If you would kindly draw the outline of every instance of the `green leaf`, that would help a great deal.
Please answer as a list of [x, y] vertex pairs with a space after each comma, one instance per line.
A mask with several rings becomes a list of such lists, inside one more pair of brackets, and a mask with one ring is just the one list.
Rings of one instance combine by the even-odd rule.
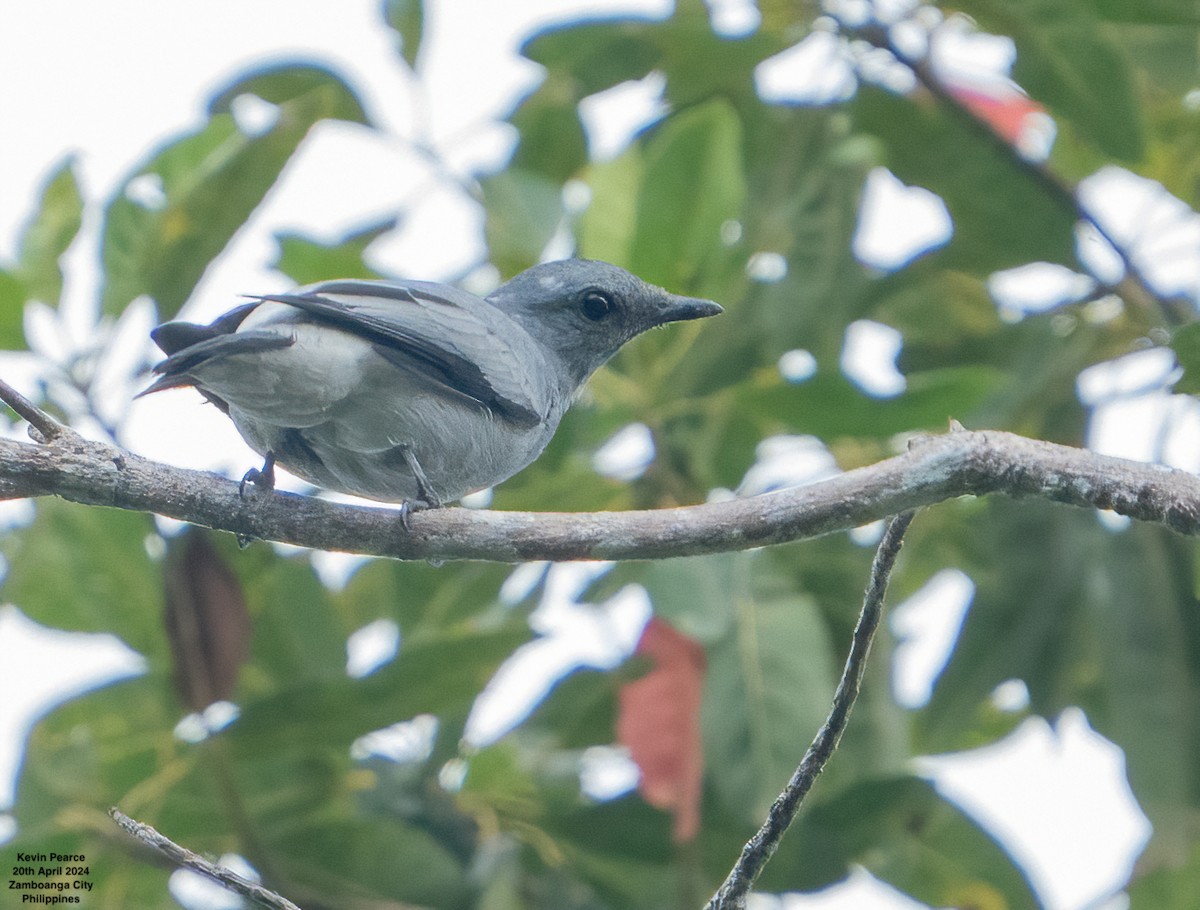
[[27, 298], [39, 300], [50, 305], [57, 305], [61, 297], [63, 276], [59, 261], [76, 236], [82, 223], [83, 201], [75, 171], [75, 158], [68, 158], [44, 184], [35, 215], [25, 229], [21, 239], [15, 271], [25, 286]]
[[644, 146], [645, 172], [639, 199], [630, 269], [648, 281], [674, 289], [685, 290], [693, 287], [720, 241], [721, 225], [740, 216], [746, 192], [741, 153], [741, 127], [736, 113], [725, 101], [714, 100], [676, 114], [663, 123]]
[[954, 805], [942, 799], [930, 783], [910, 776], [865, 781], [811, 807], [800, 817], [759, 883], [764, 890], [813, 890], [828, 886], [843, 877], [852, 865], [860, 864], [877, 877], [925, 904], [936, 907], [971, 907], [1013, 910], [1036, 910], [1041, 906], [1028, 880], [999, 845]]
[[[349, 86], [330, 71], [310, 66], [284, 66], [256, 73], [232, 85], [212, 99], [209, 121], [201, 129], [163, 146], [125, 180], [106, 212], [101, 254], [105, 272], [102, 301], [105, 312], [118, 313], [135, 297], [146, 293], [156, 300], [161, 318], [172, 318], [186, 301], [209, 265], [224, 249], [277, 180], [283, 168], [314, 124], [329, 117], [365, 123], [365, 114]], [[230, 111], [235, 100], [249, 94], [277, 106], [275, 123], [261, 133], [242, 132]]]
[[999, 144], [958, 112], [863, 85], [848, 106], [858, 129], [880, 138], [886, 150], [885, 164], [906, 184], [922, 186], [938, 194], [944, 201], [954, 224], [954, 235], [947, 246], [929, 257], [940, 266], [983, 274], [1040, 260], [1076, 266], [1074, 228], [1077, 217], [1073, 205], [1031, 177], [1027, 168], [1010, 149]]
[[963, 745], [976, 726], [978, 713], [999, 683], [1020, 678], [1029, 687], [1031, 711], [1051, 719], [1071, 704], [1082, 707], [1096, 730], [1124, 749], [1131, 789], [1156, 829], [1151, 848], [1175, 856], [1190, 842], [1186, 820], [1200, 804], [1200, 780], [1194, 760], [1200, 742], [1200, 633], [1192, 575], [1193, 543], [1162, 528], [1136, 524], [1117, 534], [1102, 527], [1092, 513], [1028, 501], [990, 500], [986, 515], [971, 523], [970, 537], [959, 534], [977, 591], [951, 657], [919, 722], [920, 749], [935, 752]]
[[671, 872], [672, 844], [670, 834], [670, 818], [668, 814], [651, 808], [635, 795], [629, 795], [593, 806], [575, 807], [550, 815], [542, 820], [545, 827], [569, 850], [575, 873], [595, 888], [613, 907], [670, 907], [675, 897]]
[[[1144, 158], [1143, 167], [1156, 161], [1152, 142], [1159, 137], [1154, 119], [1162, 119], [1163, 114], [1188, 121], [1188, 111], [1177, 101], [1195, 86], [1200, 67], [1200, 38], [1194, 25], [1190, 28], [1130, 21], [1108, 26], [1107, 31], [1130, 58], [1141, 93], [1141, 112], [1146, 122], [1146, 137], [1150, 146]], [[1159, 105], [1148, 103], [1155, 95], [1162, 99]], [[1187, 5], [1194, 9], [1196, 5], [1186, 0]]]
[[944, 429], [950, 417], [970, 423], [978, 411], [1006, 378], [1000, 370], [983, 366], [929, 370], [907, 376], [907, 390], [896, 396], [884, 399], [868, 395], [840, 374], [822, 374], [798, 384], [787, 383], [778, 377], [746, 384], [735, 391], [743, 414], [756, 418], [760, 435], [783, 431], [806, 433], [829, 439], [850, 436], [885, 438], [893, 434], [923, 429]]
[[243, 671], [243, 677], [250, 677], [243, 685], [253, 684], [255, 694], [289, 688], [304, 681], [345, 678], [347, 633], [334, 609], [330, 592], [321, 584], [307, 559], [282, 559], [266, 545], [260, 545], [256, 551], [225, 552], [230, 564], [241, 580], [243, 591], [253, 622], [252, 651], [254, 672]]
[[709, 663], [701, 712], [708, 776], [727, 809], [746, 823], [760, 821], [825, 719], [836, 676], [828, 632], [813, 600], [799, 593], [758, 591], [750, 582], [757, 562], [753, 554], [739, 554], [740, 569], [733, 602], [729, 604], [735, 626], [726, 637], [708, 648]]
[[1110, 156], [1127, 161], [1139, 161], [1143, 152], [1143, 130], [1138, 99], [1128, 59], [1085, 0], [966, 0], [955, 4], [956, 8], [976, 18], [985, 29], [1009, 35], [1016, 41], [1017, 53], [1012, 77], [1037, 100], [1047, 105], [1056, 117], [1071, 124]]
[[241, 717], [228, 733], [240, 755], [248, 758], [269, 747], [308, 748], [307, 744], [318, 743], [322, 749], [346, 749], [359, 736], [423, 713], [465, 715], [502, 661], [532, 636], [524, 621], [490, 632], [447, 636], [426, 643], [404, 644], [396, 659], [363, 678], [330, 677], [297, 683], [278, 693], [247, 703]]
[[617, 710], [617, 688], [621, 681], [620, 674], [579, 669], [560, 679], [521, 725], [521, 730], [552, 737], [559, 747], [565, 749], [581, 749], [596, 745], [608, 745], [613, 741]]
[[[93, 889], [84, 899], [100, 906], [130, 906], [168, 909], [178, 907], [167, 889], [168, 872], [143, 864], [131, 864], [126, 845], [114, 839], [107, 809], [115, 805], [140, 819], [152, 822], [195, 849], [206, 850], [214, 825], [224, 828], [220, 801], [208, 774], [196, 774], [195, 750], [171, 734], [181, 714], [164, 673], [121, 681], [77, 696], [42, 717], [31, 731], [20, 770], [13, 813], [18, 825], [17, 837], [5, 848], [33, 852], [83, 853], [86, 857]], [[161, 788], [153, 784], [156, 774], [171, 784]]]
[[281, 829], [271, 840], [270, 849], [282, 876], [298, 890], [313, 888], [323, 894], [338, 895], [343, 906], [377, 904], [454, 908], [466, 908], [470, 887], [466, 872], [456, 859], [429, 834], [390, 818], [315, 818], [293, 829]]
[[1200, 845], [1192, 843], [1186, 860], [1182, 865], [1173, 864], [1144, 871], [1135, 877], [1127, 891], [1129, 898], [1129, 910], [1162, 910], [1166, 908], [1189, 908], [1200, 906]]
[[645, 565], [633, 564], [614, 568], [612, 583], [631, 581], [641, 583], [650, 595], [654, 612], [681, 632], [707, 645], [727, 635], [734, 620], [730, 605], [736, 602], [738, 582], [744, 581], [745, 555], [736, 553], [656, 561]]
[[17, 350], [25, 347], [23, 328], [24, 306], [30, 295], [24, 283], [10, 271], [0, 267], [0, 350]]
[[1089, 6], [1103, 19], [1126, 24], [1159, 25], [1200, 25], [1200, 9], [1193, 0], [1087, 0]]
[[583, 176], [590, 188], [591, 199], [580, 219], [578, 231], [580, 255], [586, 258], [598, 259], [626, 267], [632, 263], [640, 193], [642, 188], [644, 172], [643, 156], [640, 146], [635, 144], [610, 161], [591, 164]]
[[1183, 373], [1173, 386], [1176, 392], [1186, 394], [1200, 394], [1200, 324], [1195, 322], [1177, 329], [1171, 339], [1171, 347], [1174, 351], [1179, 364], [1183, 369]]
[[259, 68], [236, 80], [213, 96], [208, 106], [209, 116], [232, 112], [235, 102], [243, 96], [252, 96], [282, 108], [280, 118], [290, 115], [301, 121], [306, 117], [312, 122], [322, 118], [335, 119], [370, 126], [370, 119], [350, 84], [333, 70], [317, 64], [283, 63]]
[[364, 254], [370, 244], [397, 226], [398, 218], [388, 218], [353, 231], [331, 243], [323, 243], [298, 233], [279, 232], [274, 235], [280, 251], [272, 266], [300, 285], [335, 279], [376, 279], [385, 277], [365, 263]]
[[622, 18], [570, 24], [566, 26], [554, 26], [532, 36], [521, 48], [521, 54], [552, 72], [570, 74], [574, 100], [605, 90], [626, 81], [640, 79], [649, 73], [659, 58], [652, 36], [657, 23], [650, 19]]
[[399, 41], [400, 51], [409, 68], [415, 70], [423, 36], [424, 16], [422, 0], [383, 0], [383, 14], [385, 23], [395, 31]]
[[162, 625], [163, 596], [161, 570], [147, 554], [146, 541], [156, 533], [148, 515], [122, 510], [79, 505], [48, 497], [38, 501], [35, 520], [29, 527], [8, 532], [2, 546], [8, 568], [0, 595], [19, 606], [31, 619], [50, 627], [83, 632], [112, 632], [152, 661], [167, 660], [167, 648]]
[[507, 278], [537, 263], [561, 221], [562, 215], [561, 188], [559, 184], [537, 173], [511, 168], [483, 178], [481, 182], [485, 212], [485, 235], [491, 261]]
[[457, 630], [487, 628], [499, 609], [501, 623], [509, 620], [519, 611], [509, 606], [496, 607], [497, 593], [512, 570], [508, 566], [475, 562], [463, 562], [437, 567], [424, 563], [380, 559], [369, 562], [354, 573], [343, 590], [334, 596], [337, 611], [352, 631], [380, 618], [393, 619], [399, 626], [406, 642], [432, 641]]
[[526, 97], [507, 120], [518, 130], [519, 139], [508, 168], [542, 176], [560, 185], [574, 176], [587, 160], [587, 143], [578, 107], [569, 89], [559, 83], [564, 78], [551, 75], [539, 88]]
[[800, 37], [799, 29], [793, 30], [791, 35], [772, 35], [758, 28], [745, 37], [732, 38], [714, 33], [708, 11], [702, 4], [696, 4], [689, 10], [684, 3], [677, 3], [674, 16], [653, 32], [661, 52], [658, 66], [667, 76], [666, 99], [673, 108], [679, 109], [715, 98], [731, 99], [741, 110], [750, 104], [758, 104], [754, 81], [754, 69], [761, 61], [791, 45]]

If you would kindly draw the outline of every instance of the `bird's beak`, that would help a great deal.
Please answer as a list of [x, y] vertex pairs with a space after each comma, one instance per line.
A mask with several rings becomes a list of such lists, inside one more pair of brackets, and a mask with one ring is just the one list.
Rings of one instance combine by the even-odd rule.
[[713, 316], [723, 312], [723, 307], [716, 303], [705, 299], [667, 295], [667, 299], [658, 314], [660, 324], [677, 321], [691, 320]]

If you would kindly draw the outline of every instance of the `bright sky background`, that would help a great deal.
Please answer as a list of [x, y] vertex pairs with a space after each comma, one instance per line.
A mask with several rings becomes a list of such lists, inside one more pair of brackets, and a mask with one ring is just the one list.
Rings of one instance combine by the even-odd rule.
[[[0, 148], [0, 257], [8, 257], [42, 180], [66, 155], [76, 151], [87, 198], [102, 201], [157, 141], [199, 123], [207, 95], [251, 63], [299, 57], [332, 64], [364, 93], [370, 114], [393, 135], [385, 138], [344, 123], [319, 127], [271, 197], [208, 276], [189, 315], [200, 320], [228, 308], [241, 293], [283, 289], [285, 280], [263, 267], [273, 254], [272, 231], [301, 229], [325, 238], [418, 203], [404, 230], [371, 250], [379, 266], [431, 280], [457, 272], [480, 258], [479, 217], [452, 182], [436, 178], [410, 144], [414, 138], [435, 147], [458, 175], [503, 159], [514, 137], [497, 120], [538, 77], [537, 67], [514, 56], [516, 47], [537, 25], [587, 12], [667, 13], [664, 0], [525, 0], [504, 4], [475, 0], [430, 0], [420, 86], [405, 77], [373, 0], [219, 0], [187, 5], [138, 0], [85, 4], [70, 0], [0, 4], [0, 120], [11, 130]], [[1080, 712], [1067, 712], [1055, 727], [1031, 719], [1005, 741], [974, 753], [923, 760], [919, 768], [1011, 848], [1052, 910], [1102, 910], [1124, 906], [1124, 899], [1103, 900], [1124, 878], [1149, 829], [1124, 784], [1121, 753], [1090, 730]], [[37, 628], [11, 607], [0, 607], [0, 804], [10, 804], [16, 764], [30, 721], [62, 697], [116, 671], [136, 672], [139, 660], [112, 637], [75, 635]], [[1200, 424], [1194, 406], [1160, 391], [1173, 364], [1149, 351], [1080, 380], [1083, 400], [1104, 405], [1092, 427], [1095, 447], [1137, 458], [1161, 457], [1193, 470], [1200, 462]], [[254, 459], [228, 423], [211, 408], [189, 408], [180, 393], [141, 400], [130, 411], [123, 441], [147, 456], [239, 475]], [[893, 614], [893, 630], [903, 639], [896, 676], [898, 698], [919, 706], [953, 639], [972, 591], [969, 578], [947, 570]], [[882, 264], [897, 253], [878, 238], [921, 234], [920, 244], [935, 244], [946, 229], [939, 200], [880, 171], [871, 176], [874, 205], [866, 207], [856, 250]], [[79, 314], [94, 291], [94, 246], [84, 241], [70, 251], [67, 316], [33, 313], [28, 333], [49, 354], [82, 344]], [[657, 83], [652, 79], [595, 98], [584, 110], [594, 148], [613, 150], [654, 111]], [[762, 68], [763, 94], [836, 97], [846, 78], [827, 62], [828, 38], [816, 37], [804, 53]], [[900, 339], [886, 327], [862, 322], [852, 328], [844, 369], [874, 394], [893, 394], [904, 381], [891, 365]], [[786, 901], [795, 910], [898, 910], [917, 906], [862, 873], [828, 892]], [[811, 440], [770, 441], [746, 486], [774, 483], [831, 469]], [[608, 605], [617, 641], [630, 642], [647, 606], [632, 590]], [[388, 654], [389, 630], [363, 636], [350, 660], [355, 673]], [[713, 4], [723, 27], [737, 31], [753, 21], [753, 8], [734, 0]], [[621, 655], [569, 651], [558, 636], [555, 653], [534, 663], [613, 662]], [[1011, 43], [992, 41], [967, 55], [1002, 71], [1011, 61]], [[1046, 304], [1046, 283], [1026, 301], [1019, 281], [1008, 305], [1012, 319]], [[542, 677], [519, 661], [505, 669], [511, 687], [537, 692]], [[636, 426], [611, 456], [617, 472], [645, 446]], [[539, 619], [550, 633], [572, 625], [554, 618], [571, 609], [565, 596], [550, 604]], [[5, 378], [20, 384], [31, 376], [28, 357], [0, 360]], [[128, 316], [130, 337], [144, 338], [153, 316], [146, 306]], [[996, 693], [1000, 704], [1021, 707], [1023, 688], [1015, 683]], [[504, 726], [496, 712], [476, 720], [478, 737]], [[566, 567], [554, 587], [569, 594], [579, 579]], [[1185, 288], [1200, 288], [1194, 260], [1178, 280]], [[131, 390], [114, 386], [115, 414], [125, 409]], [[796, 352], [780, 368], [805, 371], [805, 352]], [[12, 820], [0, 814], [1, 838]]]

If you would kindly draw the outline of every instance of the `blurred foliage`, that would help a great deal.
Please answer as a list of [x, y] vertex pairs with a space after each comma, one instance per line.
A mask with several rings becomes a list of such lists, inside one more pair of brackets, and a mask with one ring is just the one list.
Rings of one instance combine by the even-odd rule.
[[[462, 744], [476, 697], [510, 654], [539, 638], [527, 620], [545, 591], [544, 580], [518, 602], [499, 598], [508, 566], [363, 563], [337, 592], [323, 585], [305, 556], [207, 534], [210, 570], [238, 585], [253, 626], [233, 697], [238, 716], [201, 737], [185, 736], [162, 605], [173, 563], [150, 517], [42, 500], [31, 523], [6, 533], [3, 597], [37, 621], [64, 630], [113, 633], [146, 658], [146, 673], [74, 696], [39, 720], [25, 746], [9, 850], [86, 853], [92, 868], [91, 907], [174, 907], [165, 871], [131, 859], [103, 813], [112, 804], [200, 853], [241, 852], [270, 885], [306, 907], [575, 908], [696, 906], [720, 880], [823, 719], [859, 603], [871, 553], [845, 535], [763, 551], [614, 567], [585, 593], [595, 603], [633, 583], [646, 589], [658, 615], [705, 646], [703, 827], [694, 844], [672, 844], [671, 819], [632, 794], [600, 801], [584, 792], [579, 771], [587, 748], [613, 743], [617, 687], [639, 667], [569, 674], [516, 729], [484, 748]], [[1077, 268], [1075, 210], [1037, 172], [946, 99], [862, 82], [847, 101], [822, 105], [765, 104], [755, 92], [755, 66], [813, 32], [817, 5], [761, 2], [759, 26], [741, 37], [717, 34], [700, 0], [679, 0], [673, 16], [564, 23], [531, 36], [521, 51], [545, 72], [507, 118], [518, 136], [510, 162], [476, 178], [489, 257], [505, 277], [535, 262], [565, 235], [578, 255], [611, 260], [673, 290], [720, 300], [725, 316], [641, 337], [593, 380], [542, 459], [495, 492], [500, 509], [619, 509], [701, 501], [712, 488], [737, 488], [767, 436], [812, 434], [848, 469], [894, 452], [897, 434], [943, 430], [948, 419], [1081, 445], [1088, 420], [1074, 385], [1082, 368], [1164, 341], [1164, 312], [1132, 305], [1095, 320], [1079, 299], [1022, 319], [1003, 319], [987, 288], [993, 272], [1039, 260]], [[1128, 890], [1134, 907], [1185, 908], [1196, 905], [1200, 800], [1200, 633], [1193, 543], [1151, 526], [1112, 531], [1089, 514], [1041, 504], [990, 501], [945, 504], [917, 520], [894, 587], [910, 595], [940, 568], [960, 567], [977, 588], [957, 643], [926, 707], [901, 709], [890, 691], [891, 640], [880, 640], [848, 735], [761, 884], [770, 891], [822, 889], [859, 866], [930, 906], [1038, 908], [1027, 874], [999, 843], [910, 769], [912, 756], [993, 743], [1029, 714], [1053, 718], [1074, 704], [1127, 755], [1129, 784], [1155, 830]], [[215, 94], [203, 125], [148, 152], [100, 210], [103, 282], [96, 313], [116, 318], [141, 294], [173, 317], [273, 186], [313, 126], [331, 117], [373, 127], [352, 84], [320, 66], [274, 62]], [[972, 0], [947, 5], [1016, 42], [1015, 78], [1054, 116], [1059, 134], [1049, 166], [1072, 181], [1114, 162], [1161, 181], [1190, 207], [1200, 205], [1200, 115], [1181, 100], [1200, 80], [1195, 0]], [[0, 346], [23, 350], [22, 306], [60, 303], [63, 256], [85, 220], [83, 197], [70, 159], [51, 171], [0, 280]], [[940, 195], [955, 225], [951, 241], [888, 273], [866, 267], [852, 253], [865, 177], [878, 166]], [[595, 159], [579, 108], [584, 99], [652, 73], [662, 80], [663, 113], [611, 158]], [[332, 242], [279, 234], [275, 268], [298, 282], [380, 274], [363, 259], [371, 242], [405, 223], [403, 211]], [[904, 391], [873, 398], [840, 370], [847, 325], [866, 318], [899, 331]], [[651, 430], [657, 457], [633, 482], [597, 476], [591, 456], [616, 431], [637, 421]], [[425, 11], [420, 0], [387, 0], [379, 27], [393, 31], [400, 61], [419, 79]], [[380, 619], [400, 629], [398, 653], [366, 676], [346, 674], [348, 636]], [[1192, 325], [1174, 336], [1186, 392], [1199, 390], [1200, 342]], [[416, 745], [400, 756], [372, 753], [362, 736], [399, 724]], [[1016, 678], [1029, 688], [1029, 707], [1009, 712], [992, 701], [997, 685]], [[784, 378], [778, 358], [797, 348], [811, 354], [813, 376]], [[246, 124], [238, 106], [249, 95], [269, 117]]]

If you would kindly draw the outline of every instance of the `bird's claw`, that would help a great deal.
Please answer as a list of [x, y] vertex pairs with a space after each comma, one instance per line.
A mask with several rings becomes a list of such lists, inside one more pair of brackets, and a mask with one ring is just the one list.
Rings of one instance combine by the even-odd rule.
[[273, 453], [267, 452], [262, 468], [251, 468], [243, 476], [239, 484], [239, 498], [245, 498], [247, 484], [252, 484], [260, 490], [269, 491], [273, 490], [275, 486], [275, 457]]
[[399, 510], [400, 521], [405, 531], [412, 531], [410, 517], [417, 512], [440, 508], [443, 505], [435, 499], [431, 502], [425, 499], [404, 500], [400, 505]]

